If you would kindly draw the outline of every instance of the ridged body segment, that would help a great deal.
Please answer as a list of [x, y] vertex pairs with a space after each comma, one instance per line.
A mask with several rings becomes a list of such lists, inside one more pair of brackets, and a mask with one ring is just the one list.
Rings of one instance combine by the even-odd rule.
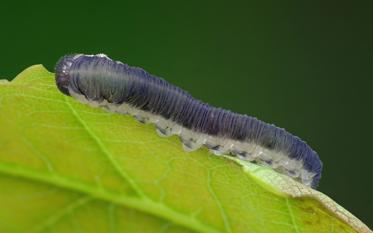
[[[147, 121], [149, 117], [160, 117], [166, 125], [160, 126], [160, 130], [167, 131], [167, 127], [176, 124], [179, 130], [174, 129], [173, 134], [179, 134], [180, 129], [193, 135], [189, 138], [182, 137], [183, 143], [192, 143], [193, 138], [200, 138], [192, 134], [207, 136], [220, 139], [214, 141], [228, 140], [230, 144], [224, 147], [225, 152], [236, 155], [244, 159], [250, 157], [251, 151], [244, 146], [258, 145], [272, 157], [255, 155], [255, 160], [270, 166], [276, 162], [275, 153], [287, 156], [290, 162], [299, 161], [303, 165], [300, 169], [298, 165], [278, 167], [272, 165], [277, 171], [284, 172], [313, 187], [317, 187], [321, 174], [322, 164], [316, 152], [311, 149], [304, 141], [282, 129], [249, 116], [235, 113], [224, 109], [214, 107], [193, 98], [190, 94], [160, 78], [152, 75], [137, 67], [132, 67], [120, 62], [115, 61], [103, 55], [69, 55], [60, 59], [56, 67], [56, 82], [59, 89], [65, 94], [84, 97], [88, 102], [103, 103], [117, 107], [123, 105], [139, 110], [144, 114], [138, 114], [138, 118]], [[201, 145], [205, 145], [216, 152], [222, 145], [210, 145], [209, 140], [202, 138]], [[235, 146], [235, 141], [239, 144], [243, 146]], [[305, 179], [302, 174], [309, 177]]]

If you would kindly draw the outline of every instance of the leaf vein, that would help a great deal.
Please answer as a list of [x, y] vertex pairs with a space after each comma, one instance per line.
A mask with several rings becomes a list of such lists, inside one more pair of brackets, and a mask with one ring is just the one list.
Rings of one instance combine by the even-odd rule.
[[300, 229], [299, 229], [297, 224], [296, 223], [295, 217], [292, 210], [291, 204], [289, 202], [289, 198], [286, 198], [286, 204], [289, 214], [292, 224], [294, 231], [294, 232], [299, 233], [300, 233]]
[[48, 218], [46, 220], [31, 229], [30, 233], [36, 233], [41, 232], [46, 229], [50, 227], [51, 227], [62, 219], [62, 218], [71, 213], [80, 207], [86, 204], [93, 199], [89, 196], [83, 196], [74, 201], [61, 210], [55, 213]]
[[72, 113], [79, 123], [85, 130], [92, 139], [98, 146], [100, 150], [107, 158], [112, 165], [113, 167], [125, 181], [129, 183], [129, 184], [138, 195], [143, 198], [147, 198], [146, 197], [142, 191], [137, 185], [134, 181], [120, 166], [115, 160], [113, 155], [109, 152], [102, 142], [82, 119], [79, 115], [77, 111], [72, 107], [66, 96], [65, 95], [64, 99], [67, 106], [70, 109]]
[[18, 165], [5, 163], [0, 163], [0, 173], [11, 176], [23, 178], [51, 185], [83, 194], [88, 195], [94, 199], [105, 201], [130, 208], [145, 213], [153, 215], [160, 218], [166, 219], [177, 224], [202, 233], [223, 233], [213, 227], [205, 224], [197, 219], [192, 218], [184, 213], [173, 209], [160, 203], [157, 203], [149, 199], [141, 199], [119, 194], [109, 190], [103, 189], [99, 189], [95, 186], [73, 179], [64, 177], [57, 174], [52, 176], [48, 173], [30, 169]]
[[224, 225], [226, 232], [231, 233], [232, 233], [232, 230], [229, 221], [228, 217], [224, 208], [221, 202], [215, 192], [212, 186], [211, 179], [211, 170], [209, 170], [207, 174], [207, 186], [210, 193], [214, 199], [217, 205], [221, 216], [223, 220]]

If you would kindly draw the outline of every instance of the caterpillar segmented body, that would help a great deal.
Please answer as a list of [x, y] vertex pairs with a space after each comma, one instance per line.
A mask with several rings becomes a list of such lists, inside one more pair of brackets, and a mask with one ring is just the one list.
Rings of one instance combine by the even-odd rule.
[[270, 167], [295, 179], [311, 187], [316, 188], [321, 177], [322, 165], [318, 155], [304, 141], [281, 128], [268, 124], [253, 117], [236, 113], [223, 109], [214, 107], [193, 98], [190, 94], [160, 78], [150, 74], [141, 68], [129, 66], [121, 62], [115, 61], [102, 54], [94, 55], [75, 54], [62, 57], [56, 65], [56, 84], [60, 91], [67, 95], [75, 97], [79, 101], [108, 109], [109, 111], [132, 115], [142, 123], [155, 123], [158, 133], [162, 136], [179, 135], [185, 150], [192, 151], [206, 145], [215, 154], [229, 154]]

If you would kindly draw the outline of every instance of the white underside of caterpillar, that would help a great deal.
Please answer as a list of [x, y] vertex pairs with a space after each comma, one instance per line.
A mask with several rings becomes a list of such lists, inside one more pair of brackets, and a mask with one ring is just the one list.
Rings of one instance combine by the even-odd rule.
[[188, 129], [170, 120], [168, 120], [159, 115], [156, 115], [136, 108], [124, 103], [122, 104], [116, 104], [110, 103], [105, 100], [100, 102], [87, 100], [85, 96], [76, 93], [69, 89], [69, 94], [81, 102], [96, 107], [101, 107], [111, 112], [132, 115], [139, 121], [143, 123], [153, 123], [156, 127], [159, 135], [165, 137], [176, 135], [180, 137], [184, 150], [190, 152], [198, 149], [202, 146], [206, 146], [215, 155], [220, 155], [224, 154], [237, 156], [240, 159], [252, 162], [269, 167], [283, 174], [285, 174], [306, 185], [311, 186], [312, 180], [315, 175], [316, 174], [308, 171], [304, 168], [303, 161], [289, 158], [289, 156], [280, 151], [270, 150], [252, 142], [248, 141], [239, 141], [217, 136], [208, 135]]

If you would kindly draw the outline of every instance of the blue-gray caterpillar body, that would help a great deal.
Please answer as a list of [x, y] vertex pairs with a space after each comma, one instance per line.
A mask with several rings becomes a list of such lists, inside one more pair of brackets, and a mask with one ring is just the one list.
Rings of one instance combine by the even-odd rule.
[[197, 149], [203, 145], [207, 147], [215, 154], [229, 154], [234, 155], [242, 159], [251, 161], [271, 167], [275, 170], [290, 176], [306, 185], [316, 188], [321, 177], [322, 165], [318, 155], [304, 141], [282, 129], [249, 116], [235, 113], [222, 109], [214, 107], [193, 98], [190, 94], [160, 78], [150, 74], [140, 68], [132, 67], [120, 62], [115, 61], [102, 54], [96, 55], [75, 54], [62, 57], [56, 65], [56, 82], [60, 91], [67, 95], [71, 95], [82, 102], [104, 107], [110, 111], [133, 115], [140, 121], [144, 123], [148, 122], [156, 125], [158, 133], [163, 136], [178, 135], [182, 142], [185, 150], [190, 151]]

